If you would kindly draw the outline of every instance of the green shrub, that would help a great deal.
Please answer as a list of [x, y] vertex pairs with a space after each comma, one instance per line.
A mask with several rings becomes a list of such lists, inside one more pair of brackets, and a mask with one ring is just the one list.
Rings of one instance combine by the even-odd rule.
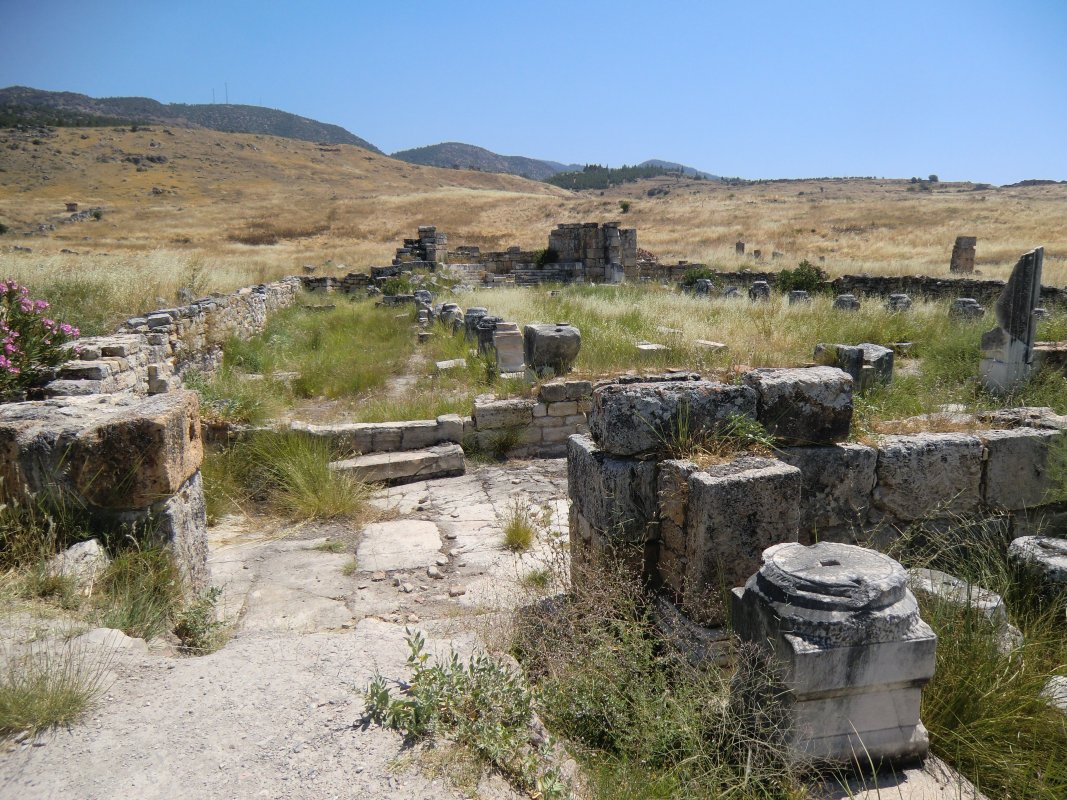
[[571, 596], [542, 603], [520, 613], [513, 647], [537, 694], [539, 711], [549, 729], [580, 747], [594, 798], [694, 797], [785, 798], [801, 796], [796, 776], [803, 770], [784, 750], [786, 727], [782, 697], [776, 675], [756, 647], [738, 645], [734, 670], [700, 669], [675, 653], [650, 618], [642, 587], [619, 564], [586, 567]]
[[202, 655], [216, 651], [225, 643], [227, 625], [218, 619], [216, 606], [222, 590], [217, 587], [212, 587], [206, 592], [197, 597], [178, 613], [173, 632], [179, 639], [184, 650], [193, 654]]
[[0, 223], [0, 235], [3, 235], [9, 232], [10, 228], [6, 224], [2, 223]]
[[516, 498], [510, 504], [502, 523], [505, 547], [515, 552], [524, 552], [530, 549], [536, 538], [539, 525], [539, 520], [531, 511], [528, 503], [520, 498]]
[[822, 290], [823, 284], [828, 277], [824, 270], [805, 260], [800, 262], [795, 269], [784, 269], [780, 271], [775, 281], [775, 285], [778, 291], [784, 293], [796, 290], [802, 290], [812, 293]]
[[695, 285], [698, 280], [706, 279], [712, 281], [713, 286], [719, 286], [721, 282], [721, 278], [715, 274], [713, 269], [706, 267], [696, 267], [688, 269], [684, 272], [682, 277], [681, 286], [690, 290]]
[[620, 212], [623, 214], [627, 214], [630, 210], [632, 205], [630, 201], [623, 200], [619, 202]]
[[538, 267], [543, 267], [549, 264], [553, 264], [558, 262], [559, 254], [554, 248], [545, 248], [534, 251], [535, 257], [535, 262]]
[[365, 692], [366, 720], [399, 731], [414, 740], [448, 740], [467, 747], [521, 790], [546, 800], [565, 797], [568, 789], [551, 763], [551, 745], [547, 742], [539, 748], [530, 748], [530, 726], [533, 719], [533, 699], [524, 681], [487, 655], [476, 655], [463, 665], [454, 651], [443, 663], [433, 663], [425, 650], [425, 640], [421, 634], [407, 631], [407, 640], [410, 650], [407, 662], [413, 673], [411, 680], [400, 684], [401, 696], [393, 697], [385, 678], [377, 674]]
[[381, 288], [384, 295], [405, 295], [412, 294], [414, 289], [409, 277], [405, 275], [401, 275], [389, 278], [383, 283]]

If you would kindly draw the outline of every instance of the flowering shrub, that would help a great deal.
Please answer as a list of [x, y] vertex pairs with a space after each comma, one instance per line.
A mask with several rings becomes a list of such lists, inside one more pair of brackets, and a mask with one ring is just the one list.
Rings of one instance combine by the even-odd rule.
[[69, 360], [72, 353], [63, 345], [79, 336], [78, 328], [43, 316], [49, 307], [48, 301], [31, 299], [28, 289], [10, 279], [0, 282], [0, 401], [9, 400], [47, 379], [52, 369]]

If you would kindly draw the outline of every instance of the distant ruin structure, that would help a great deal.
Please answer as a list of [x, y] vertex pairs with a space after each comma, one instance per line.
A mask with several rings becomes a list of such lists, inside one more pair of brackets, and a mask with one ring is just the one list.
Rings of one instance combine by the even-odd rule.
[[435, 226], [419, 226], [418, 231], [418, 237], [413, 239], [404, 239], [403, 246], [397, 249], [392, 265], [408, 264], [418, 262], [432, 264], [447, 262], [447, 235], [443, 233], [438, 233]]
[[957, 236], [951, 255], [950, 272], [969, 274], [974, 272], [977, 237], [971, 236]]

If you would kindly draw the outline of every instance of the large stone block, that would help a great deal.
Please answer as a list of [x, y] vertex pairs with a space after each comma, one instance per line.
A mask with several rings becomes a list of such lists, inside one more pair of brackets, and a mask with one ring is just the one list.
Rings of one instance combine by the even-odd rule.
[[593, 528], [613, 539], [629, 543], [641, 543], [654, 540], [657, 536], [656, 462], [616, 457], [600, 450], [588, 436], [572, 435], [567, 442], [568, 488], [573, 507], [578, 510]]
[[721, 599], [730, 588], [741, 585], [759, 568], [763, 551], [774, 544], [797, 541], [802, 473], [797, 468], [773, 459], [745, 457], [730, 463], [692, 472], [688, 478], [688, 504], [686, 510], [686, 572], [682, 603], [685, 611], [702, 623], [721, 624], [725, 619], [725, 609]]
[[986, 451], [985, 471], [983, 483], [983, 499], [987, 505], [997, 509], [1016, 510], [1035, 507], [1048, 502], [1048, 495], [1053, 486], [1053, 479], [1049, 472], [1049, 448], [1062, 435], [1057, 431], [1026, 428], [1009, 430], [993, 430], [976, 432]]
[[1062, 539], [1043, 536], [1024, 536], [1013, 540], [1009, 546], [1008, 555], [1011, 562], [1015, 567], [1032, 576], [1054, 592], [1059, 592], [1067, 588], [1067, 539]]
[[696, 380], [606, 385], [594, 391], [589, 426], [594, 439], [601, 448], [616, 455], [628, 456], [667, 450], [675, 443], [688, 437], [698, 438], [715, 430], [735, 414], [756, 418], [756, 392], [748, 387]]
[[939, 517], [971, 513], [977, 510], [981, 497], [982, 445], [977, 436], [961, 433], [925, 433], [913, 435], [884, 437], [878, 448], [877, 484], [872, 494], [872, 521], [878, 522], [885, 516], [893, 521], [910, 522], [930, 516]]
[[877, 552], [844, 544], [820, 543], [809, 547], [789, 543], [769, 548], [763, 555], [764, 565], [733, 595], [732, 614], [735, 629], [742, 639], [762, 646], [779, 666], [788, 698], [787, 746], [801, 759], [835, 763], [858, 763], [863, 766], [910, 761], [925, 756], [929, 740], [919, 718], [921, 687], [934, 675], [936, 635], [919, 617], [917, 602], [907, 587], [907, 574], [897, 562]]
[[876, 483], [877, 450], [854, 442], [837, 445], [781, 448], [776, 454], [780, 460], [800, 469], [802, 480], [800, 516], [800, 540], [808, 545], [817, 540], [837, 540], [842, 537], [852, 540], [866, 521], [872, 493]]
[[476, 428], [480, 431], [529, 425], [533, 419], [533, 410], [536, 402], [530, 399], [514, 399], [510, 400], [475, 400], [473, 417]]
[[549, 373], [560, 375], [571, 369], [579, 353], [581, 344], [581, 334], [577, 327], [565, 323], [549, 324], [533, 323], [524, 326], [524, 353], [526, 365], [539, 375]]
[[784, 444], [804, 445], [809, 444], [825, 444], [843, 440], [848, 437], [853, 411], [852, 395], [853, 381], [847, 373], [834, 367], [812, 367], [808, 368], [764, 368], [751, 371], [744, 376], [744, 384], [756, 390], [758, 397], [758, 419], [773, 436]]

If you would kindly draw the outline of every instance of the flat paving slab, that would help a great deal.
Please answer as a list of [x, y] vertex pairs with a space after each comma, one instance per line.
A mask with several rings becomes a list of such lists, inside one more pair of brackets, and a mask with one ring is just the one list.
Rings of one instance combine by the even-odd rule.
[[413, 569], [432, 565], [439, 556], [442, 543], [439, 528], [433, 521], [405, 519], [371, 524], [366, 526], [356, 556], [359, 569], [365, 571], [383, 571]]

